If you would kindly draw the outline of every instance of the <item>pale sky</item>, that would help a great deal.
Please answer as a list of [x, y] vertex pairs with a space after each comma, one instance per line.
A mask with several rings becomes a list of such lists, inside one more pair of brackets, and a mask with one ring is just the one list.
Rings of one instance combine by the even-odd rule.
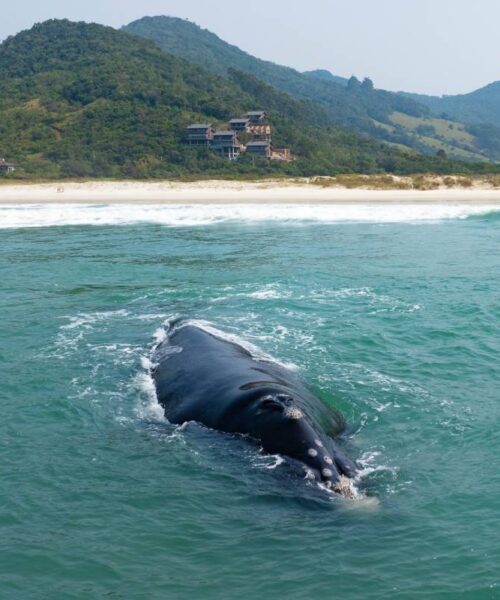
[[138, 0], [17, 0], [10, 2], [3, 0], [0, 15], [0, 39], [30, 27], [36, 22], [52, 18], [92, 21], [117, 27], [143, 16], [167, 15], [190, 19], [253, 55], [302, 70], [325, 68], [340, 76], [370, 76], [379, 88], [435, 94], [453, 94], [467, 92], [500, 79], [500, 0]]

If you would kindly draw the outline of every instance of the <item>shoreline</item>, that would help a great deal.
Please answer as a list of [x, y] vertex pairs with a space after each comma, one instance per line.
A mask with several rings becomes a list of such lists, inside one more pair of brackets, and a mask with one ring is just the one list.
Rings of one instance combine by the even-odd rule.
[[[500, 204], [500, 188], [489, 187], [483, 182], [475, 182], [469, 187], [438, 187], [434, 189], [402, 189], [391, 187], [348, 187], [319, 181], [273, 180], [254, 182], [212, 180], [186, 183], [174, 182], [95, 181], [58, 183], [1, 183], [0, 188], [0, 204], [6, 205], [27, 204], [144, 204], [168, 205], [203, 204], [209, 205], [222, 204], [429, 204], [444, 203], [467, 204]], [[404, 177], [400, 180], [404, 185]]]

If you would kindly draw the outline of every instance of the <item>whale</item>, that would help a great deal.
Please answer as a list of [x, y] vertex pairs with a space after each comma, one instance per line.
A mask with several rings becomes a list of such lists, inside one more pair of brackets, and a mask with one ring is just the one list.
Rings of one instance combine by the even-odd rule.
[[335, 440], [346, 429], [345, 421], [340, 412], [327, 405], [311, 392], [296, 372], [277, 362], [257, 355], [245, 346], [226, 337], [223, 333], [185, 319], [177, 319], [168, 326], [164, 340], [153, 350], [151, 374], [153, 378], [159, 403], [163, 408], [166, 419], [172, 424], [182, 424], [195, 421], [213, 430], [249, 437], [266, 453], [281, 456], [300, 469], [307, 479], [315, 480], [327, 489], [347, 496], [351, 496], [352, 482], [358, 471], [356, 463], [348, 457]]

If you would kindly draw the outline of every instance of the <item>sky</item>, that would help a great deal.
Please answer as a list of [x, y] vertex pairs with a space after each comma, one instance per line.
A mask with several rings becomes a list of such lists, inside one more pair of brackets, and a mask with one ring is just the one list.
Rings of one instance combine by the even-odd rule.
[[301, 70], [323, 68], [342, 76], [371, 77], [378, 88], [416, 92], [436, 95], [465, 93], [500, 79], [500, 0], [139, 0], [42, 0], [17, 0], [13, 2], [3, 2], [0, 17], [0, 40], [49, 18], [63, 18], [95, 22], [118, 27], [143, 16], [166, 15], [190, 19], [253, 55]]

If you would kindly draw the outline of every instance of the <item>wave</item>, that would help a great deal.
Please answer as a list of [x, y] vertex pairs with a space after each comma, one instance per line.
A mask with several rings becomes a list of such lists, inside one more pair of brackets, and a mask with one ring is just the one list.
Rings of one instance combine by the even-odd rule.
[[138, 396], [135, 410], [137, 417], [142, 420], [163, 423], [167, 422], [163, 409], [159, 403], [156, 391], [156, 387], [151, 374], [152, 363], [148, 357], [143, 356], [141, 359], [141, 365], [142, 369], [136, 376], [133, 382]]
[[51, 227], [58, 226], [114, 226], [140, 224], [157, 224], [169, 227], [192, 227], [223, 223], [254, 223], [258, 222], [293, 223], [347, 223], [351, 222], [382, 223], [429, 223], [480, 216], [500, 215], [500, 207], [484, 204], [461, 204], [445, 203], [441, 204], [344, 203], [340, 204], [224, 204], [202, 205], [88, 205], [80, 204], [56, 205], [52, 204], [36, 205], [0, 205], [0, 229]]
[[470, 218], [476, 220], [488, 222], [498, 222], [500, 219], [500, 210], [491, 210], [470, 215]]

